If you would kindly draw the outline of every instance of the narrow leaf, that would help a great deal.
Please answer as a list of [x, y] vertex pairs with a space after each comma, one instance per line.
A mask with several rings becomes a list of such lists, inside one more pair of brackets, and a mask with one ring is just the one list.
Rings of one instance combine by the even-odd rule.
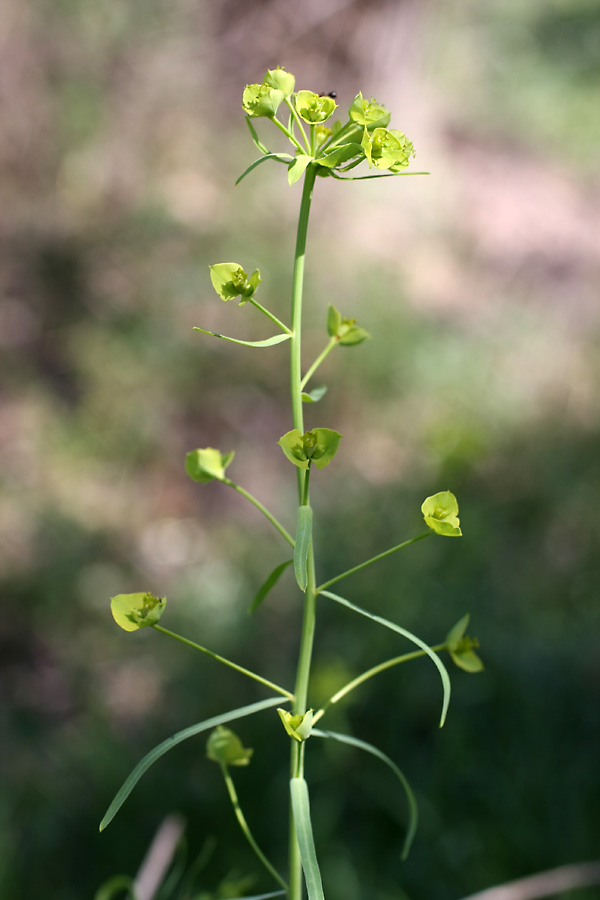
[[291, 335], [289, 334], [279, 334], [265, 340], [251, 342], [232, 338], [224, 335], [207, 330], [195, 326], [193, 329], [205, 334], [213, 336], [239, 345], [253, 347], [266, 347], [275, 345], [290, 339]]
[[294, 561], [290, 559], [279, 565], [273, 570], [259, 589], [256, 594], [249, 609], [250, 614], [254, 613], [262, 603], [268, 594], [275, 585], [287, 567]]
[[253, 714], [267, 708], [273, 707], [286, 701], [282, 701], [281, 697], [276, 697], [254, 703], [216, 716], [189, 727], [168, 738], [146, 754], [129, 775], [115, 796], [100, 824], [99, 830], [103, 831], [112, 820], [140, 779], [151, 766], [167, 752], [183, 741], [200, 733], [211, 729], [215, 727]]
[[268, 155], [270, 151], [268, 149], [260, 140], [256, 131], [251, 121], [250, 117], [246, 116], [246, 120], [251, 136], [252, 141], [260, 152], [266, 155]]
[[418, 817], [418, 810], [415, 796], [405, 775], [395, 763], [384, 753], [376, 747], [366, 742], [348, 735], [332, 732], [313, 729], [311, 734], [323, 738], [331, 738], [340, 742], [356, 747], [374, 755], [387, 765], [394, 773], [401, 783], [406, 795], [409, 811], [409, 823], [400, 858], [404, 861], [408, 856], [417, 827]]
[[292, 808], [295, 828], [307, 890], [309, 900], [325, 900], [320, 872], [317, 860], [310, 814], [310, 804], [307, 784], [304, 778], [291, 778], [290, 785]]
[[429, 172], [390, 172], [377, 175], [355, 176], [342, 176], [333, 171], [331, 173], [334, 178], [338, 180], [369, 180], [379, 178], [394, 177], [416, 175], [429, 175]]
[[312, 525], [313, 515], [311, 507], [302, 505], [298, 507], [297, 528], [293, 560], [296, 579], [301, 590], [305, 592], [307, 584], [307, 567], [308, 555], [312, 531]]
[[351, 159], [360, 155], [364, 156], [361, 145], [357, 143], [348, 143], [339, 146], [322, 156], [317, 158], [316, 162], [320, 165], [330, 168], [332, 168], [350, 160]]
[[236, 186], [254, 169], [263, 162], [272, 159], [287, 164], [288, 160], [293, 158], [291, 154], [279, 153], [281, 154], [273, 153], [267, 153], [256, 160], [239, 176], [235, 183]]
[[421, 648], [432, 660], [440, 674], [443, 687], [443, 701], [440, 722], [440, 727], [444, 726], [450, 700], [451, 689], [449, 676], [446, 668], [438, 655], [429, 645], [407, 630], [384, 618], [366, 611], [340, 596], [328, 591], [322, 590], [321, 594], [330, 598], [352, 610], [400, 634]]

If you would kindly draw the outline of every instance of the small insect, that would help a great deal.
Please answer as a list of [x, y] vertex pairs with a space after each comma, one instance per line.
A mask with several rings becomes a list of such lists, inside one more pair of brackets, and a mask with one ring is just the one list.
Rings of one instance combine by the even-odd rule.
[[323, 97], [324, 96], [331, 97], [329, 98], [336, 99], [337, 97], [337, 92], [335, 91], [332, 91], [328, 92], [323, 92], [319, 93], [319, 96]]

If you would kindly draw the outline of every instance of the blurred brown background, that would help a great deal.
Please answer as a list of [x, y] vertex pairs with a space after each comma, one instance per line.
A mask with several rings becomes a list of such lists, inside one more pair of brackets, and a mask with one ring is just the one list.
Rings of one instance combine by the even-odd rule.
[[[284, 581], [253, 620], [245, 615], [253, 592], [286, 551], [251, 507], [219, 485], [193, 486], [182, 469], [186, 450], [207, 444], [238, 453], [230, 473], [292, 526], [295, 480], [275, 443], [289, 425], [285, 345], [262, 351], [234, 347], [191, 331], [195, 324], [252, 340], [271, 333], [252, 308], [221, 303], [210, 288], [207, 265], [227, 259], [262, 269], [261, 301], [286, 317], [300, 187], [288, 188], [283, 167], [264, 165], [236, 188], [233, 181], [255, 157], [240, 107], [241, 90], [278, 63], [296, 74], [298, 88], [337, 92], [342, 114], [358, 90], [383, 102], [418, 150], [413, 166], [430, 176], [345, 184], [320, 179], [313, 204], [307, 275], [307, 364], [325, 343], [325, 306], [331, 301], [373, 333], [371, 343], [331, 355], [321, 370], [329, 394], [306, 414], [308, 425], [329, 425], [345, 434], [335, 467], [319, 478], [316, 516], [323, 578], [418, 532], [422, 498], [449, 487], [460, 499], [464, 540], [424, 542], [345, 583], [345, 595], [391, 617], [434, 644], [468, 610], [487, 670], [477, 678], [454, 672], [454, 702], [446, 729], [436, 732], [440, 685], [427, 663], [387, 674], [358, 692], [330, 724], [375, 742], [401, 764], [419, 796], [421, 823], [413, 854], [399, 864], [404, 808], [385, 771], [347, 750], [311, 745], [310, 774], [325, 881], [332, 900], [456, 900], [471, 891], [547, 867], [594, 857], [598, 851], [598, 492], [600, 488], [599, 275], [600, 8], [595, 0], [416, 2], [255, 2], [0, 0], [0, 453], [1, 703], [0, 897], [79, 900], [116, 873], [134, 873], [164, 813], [177, 808], [186, 815], [190, 860], [210, 836], [217, 841], [211, 861], [185, 896], [196, 897], [230, 878], [227, 896], [270, 889], [238, 833], [201, 738], [183, 745], [143, 780], [109, 830], [99, 837], [96, 823], [131, 766], [157, 741], [197, 720], [259, 697], [257, 689], [156, 634], [124, 635], [111, 620], [107, 598], [120, 591], [147, 589], [170, 597], [164, 624], [284, 683], [291, 682], [300, 613], [292, 578]], [[256, 756], [239, 778], [239, 792], [260, 842], [284, 865], [285, 735], [266, 713], [237, 729]], [[323, 607], [312, 696], [318, 704], [350, 676], [398, 651], [396, 640]], [[283, 147], [267, 126], [259, 131], [270, 147]]]

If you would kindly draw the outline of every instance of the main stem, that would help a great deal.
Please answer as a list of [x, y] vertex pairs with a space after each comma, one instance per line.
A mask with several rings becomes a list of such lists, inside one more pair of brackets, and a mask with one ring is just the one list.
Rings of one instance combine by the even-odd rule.
[[[293, 276], [291, 317], [293, 334], [290, 343], [291, 398], [293, 427], [304, 434], [302, 393], [301, 346], [302, 318], [302, 304], [306, 243], [310, 208], [316, 173], [314, 166], [310, 165], [306, 169], [298, 223]], [[307, 564], [307, 585], [304, 598], [304, 612], [296, 678], [294, 714], [305, 713], [311, 663], [316, 613], [316, 592], [314, 554], [311, 540]], [[303, 890], [301, 862], [296, 837], [293, 816], [290, 805], [289, 865], [289, 900], [302, 900]], [[299, 777], [301, 773], [301, 755], [296, 741], [291, 741], [290, 769], [292, 777]], [[308, 492], [305, 493], [305, 480], [309, 473], [298, 468], [298, 502], [309, 504]]]

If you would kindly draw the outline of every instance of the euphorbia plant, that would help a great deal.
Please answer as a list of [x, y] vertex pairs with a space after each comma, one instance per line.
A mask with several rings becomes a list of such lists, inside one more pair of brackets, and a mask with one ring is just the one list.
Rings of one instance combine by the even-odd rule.
[[[271, 696], [188, 727], [153, 749], [134, 769], [112, 802], [99, 828], [106, 828], [142, 774], [168, 750], [185, 739], [209, 730], [207, 757], [219, 765], [240, 826], [257, 856], [277, 885], [278, 889], [260, 897], [285, 895], [291, 900], [301, 900], [305, 884], [310, 900], [324, 897], [313, 837], [305, 768], [308, 764], [307, 742], [314, 737], [336, 740], [372, 754], [386, 764], [399, 781], [408, 802], [409, 819], [402, 853], [408, 854], [417, 823], [416, 801], [404, 773], [381, 750], [357, 737], [316, 728], [331, 707], [368, 679], [387, 669], [426, 655], [438, 669], [444, 692], [439, 726], [444, 724], [450, 697], [450, 678], [440, 654], [446, 650], [455, 664], [471, 673], [483, 668], [474, 649], [478, 643], [466, 635], [468, 616], [460, 620], [437, 646], [431, 646], [399, 625], [354, 604], [330, 590], [333, 585], [377, 561], [430, 536], [461, 537], [457, 499], [446, 489], [426, 498], [421, 507], [424, 523], [416, 534], [320, 584], [317, 579], [318, 548], [313, 539], [313, 498], [323, 477], [320, 471], [334, 463], [342, 436], [332, 424], [305, 426], [304, 405], [318, 403], [327, 388], [309, 384], [327, 355], [337, 347], [356, 348], [371, 337], [366, 330], [331, 304], [323, 308], [325, 348], [306, 369], [301, 356], [303, 280], [310, 205], [317, 176], [346, 180], [404, 176], [414, 151], [412, 144], [401, 131], [388, 128], [391, 116], [382, 104], [358, 94], [351, 103], [346, 120], [332, 120], [337, 107], [334, 98], [305, 90], [295, 92], [295, 77], [279, 67], [266, 73], [262, 83], [245, 87], [242, 103], [251, 137], [260, 154], [239, 179], [238, 183], [262, 162], [273, 161], [286, 165], [289, 185], [303, 179], [292, 280], [291, 310], [288, 324], [257, 301], [261, 279], [258, 269], [249, 275], [238, 262], [220, 262], [209, 267], [213, 289], [223, 301], [238, 300], [240, 305], [251, 304], [278, 328], [275, 334], [261, 341], [246, 341], [198, 328], [202, 333], [247, 346], [266, 349], [287, 341], [290, 355], [291, 427], [277, 442], [296, 474], [298, 503], [289, 530], [254, 496], [227, 475], [235, 454], [208, 447], [189, 451], [185, 465], [188, 476], [198, 484], [218, 481], [243, 495], [264, 515], [290, 548], [257, 591], [250, 609], [254, 613], [288, 566], [293, 566], [297, 602], [302, 604], [303, 617], [293, 690], [285, 688], [193, 641], [171, 632], [158, 623], [167, 602], [145, 591], [111, 598], [115, 621], [128, 632], [147, 626], [206, 654], [266, 687]], [[278, 872], [255, 841], [237, 797], [230, 768], [249, 765], [252, 753], [226, 724], [269, 708], [274, 728], [283, 726], [290, 740], [291, 775], [288, 801], [291, 807], [288, 872]], [[317, 603], [334, 602], [409, 640], [418, 649], [388, 658], [339, 688], [319, 710], [310, 706], [309, 691]], [[288, 137], [293, 153], [270, 152], [255, 130], [256, 119], [264, 119]], [[359, 176], [348, 174], [365, 161], [372, 171]]]

